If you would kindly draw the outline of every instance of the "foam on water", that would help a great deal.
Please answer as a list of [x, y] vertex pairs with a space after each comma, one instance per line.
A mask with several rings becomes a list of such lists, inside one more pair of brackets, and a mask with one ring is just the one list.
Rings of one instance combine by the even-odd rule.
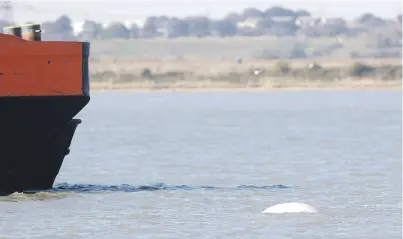
[[60, 199], [72, 196], [78, 196], [84, 193], [99, 193], [116, 192], [131, 193], [143, 191], [160, 191], [165, 190], [172, 191], [183, 190], [187, 191], [194, 190], [275, 190], [288, 189], [289, 187], [282, 185], [268, 185], [264, 186], [248, 185], [243, 185], [232, 187], [201, 186], [177, 185], [168, 185], [161, 183], [149, 185], [140, 185], [138, 186], [125, 184], [117, 185], [106, 185], [84, 184], [78, 184], [58, 183], [51, 190], [37, 191], [27, 191], [23, 193], [14, 193], [4, 197], [0, 197], [0, 201], [13, 201], [36, 200]]

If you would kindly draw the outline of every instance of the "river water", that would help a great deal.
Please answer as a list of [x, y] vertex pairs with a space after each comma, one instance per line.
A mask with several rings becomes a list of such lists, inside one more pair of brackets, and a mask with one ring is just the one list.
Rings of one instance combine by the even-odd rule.
[[[383, 239], [401, 238], [402, 214], [401, 192], [402, 126], [401, 92], [328, 92], [215, 93], [93, 93], [91, 102], [80, 115], [83, 122], [78, 129], [71, 148], [71, 153], [66, 159], [53, 190], [32, 195], [16, 194], [0, 199], [0, 238], [234, 238], [307, 238], [376, 238]], [[319, 212], [311, 214], [261, 214], [266, 207], [285, 202], [304, 202], [316, 207]]]

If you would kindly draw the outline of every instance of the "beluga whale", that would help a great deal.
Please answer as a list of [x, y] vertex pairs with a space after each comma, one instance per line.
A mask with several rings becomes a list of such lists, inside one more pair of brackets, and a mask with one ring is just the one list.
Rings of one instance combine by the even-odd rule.
[[289, 203], [285, 203], [277, 204], [275, 205], [265, 209], [262, 213], [268, 214], [272, 214], [291, 213], [314, 213], [318, 212], [318, 210], [312, 206], [308, 204], [304, 203], [292, 202], [287, 202]]

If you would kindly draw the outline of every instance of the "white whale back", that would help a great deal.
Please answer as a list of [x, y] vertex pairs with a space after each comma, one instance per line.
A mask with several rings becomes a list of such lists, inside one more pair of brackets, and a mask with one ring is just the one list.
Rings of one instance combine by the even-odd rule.
[[313, 213], [317, 212], [317, 209], [312, 206], [308, 204], [295, 202], [291, 202], [287, 203], [284, 203], [275, 205], [268, 208], [263, 211], [262, 213]]

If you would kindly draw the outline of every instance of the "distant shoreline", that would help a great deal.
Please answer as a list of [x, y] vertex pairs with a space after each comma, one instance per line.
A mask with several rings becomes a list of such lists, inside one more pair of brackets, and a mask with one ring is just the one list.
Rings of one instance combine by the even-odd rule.
[[113, 59], [103, 58], [91, 63], [91, 91], [146, 92], [176, 92], [225, 92], [246, 91], [250, 92], [299, 91], [321, 91], [336, 90], [340, 91], [357, 90], [367, 91], [372, 90], [402, 90], [402, 72], [401, 60], [393, 59], [368, 59], [364, 61], [358, 62], [353, 59], [312, 61], [308, 60], [293, 60], [283, 61], [279, 60], [267, 61], [253, 61], [240, 64], [236, 62], [218, 61], [211, 61], [204, 59], [182, 60], [160, 60], [152, 61]]
[[170, 85], [159, 86], [127, 84], [116, 84], [112, 85], [99, 83], [91, 83], [91, 92], [283, 92], [290, 91], [288, 92], [311, 91], [381, 91], [402, 91], [402, 86], [401, 81], [396, 82], [372, 82], [366, 82], [366, 84], [351, 83], [349, 84], [338, 84], [326, 83], [316, 84], [294, 85], [290, 84], [281, 86], [267, 87], [253, 87], [231, 86], [201, 86], [193, 85], [179, 86], [174, 84]]

